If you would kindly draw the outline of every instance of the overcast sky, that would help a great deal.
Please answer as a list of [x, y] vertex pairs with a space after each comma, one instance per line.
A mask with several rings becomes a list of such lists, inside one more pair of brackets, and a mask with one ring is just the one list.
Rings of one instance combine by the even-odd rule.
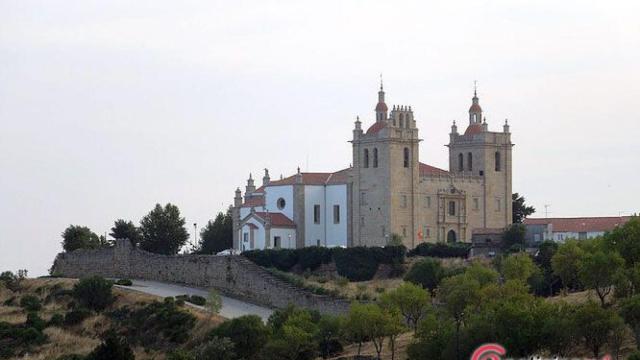
[[640, 2], [636, 1], [337, 1], [54, 1], [0, 0], [0, 270], [26, 268], [34, 275], [45, 274], [60, 248], [61, 233], [68, 224], [86, 225], [99, 234], [107, 232], [117, 217], [138, 222], [157, 202], [178, 204], [188, 223], [201, 225], [232, 203], [235, 187], [243, 187], [250, 170], [258, 180], [267, 166], [273, 177], [292, 174], [298, 166], [310, 171], [334, 171], [348, 166], [352, 158], [348, 141], [357, 114], [368, 128], [373, 119], [379, 73], [383, 73], [388, 104], [412, 104], [422, 139], [420, 160], [447, 169], [447, 144], [452, 119], [466, 127], [474, 80], [478, 80], [479, 97], [491, 130], [500, 130], [505, 118], [509, 118], [514, 144], [513, 187], [544, 215], [544, 204], [550, 204], [549, 216], [594, 216], [628, 214], [640, 210]]

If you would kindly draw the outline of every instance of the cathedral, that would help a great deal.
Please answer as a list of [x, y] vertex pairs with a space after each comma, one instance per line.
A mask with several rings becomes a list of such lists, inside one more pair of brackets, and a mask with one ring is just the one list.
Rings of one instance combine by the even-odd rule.
[[497, 233], [512, 223], [512, 146], [509, 126], [506, 120], [501, 132], [490, 131], [475, 91], [469, 111], [469, 120], [464, 133], [459, 132], [455, 120], [452, 125], [448, 147], [449, 155], [449, 171], [420, 162], [418, 129], [411, 106], [395, 105], [389, 108], [385, 101], [385, 93], [381, 82], [375, 109], [375, 120], [365, 131], [359, 118], [355, 121], [352, 139], [352, 166], [332, 173], [298, 172], [290, 177], [271, 180], [268, 170], [264, 170], [261, 186], [257, 187], [250, 173], [244, 193], [237, 187], [232, 208], [234, 249], [239, 251], [274, 248], [299, 248], [307, 246], [345, 247], [358, 246], [383, 246], [388, 244], [394, 234], [400, 235], [405, 246], [412, 248], [423, 242], [469, 242], [474, 234]]

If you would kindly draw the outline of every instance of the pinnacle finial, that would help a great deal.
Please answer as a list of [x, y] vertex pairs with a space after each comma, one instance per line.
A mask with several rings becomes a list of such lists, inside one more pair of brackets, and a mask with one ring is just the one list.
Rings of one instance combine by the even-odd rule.
[[474, 97], [477, 97], [477, 80], [474, 80]]
[[249, 180], [252, 180], [252, 173], [250, 172], [249, 176]]
[[380, 91], [383, 91], [383, 80], [382, 73], [380, 73]]
[[508, 119], [505, 118], [505, 125], [508, 125]]

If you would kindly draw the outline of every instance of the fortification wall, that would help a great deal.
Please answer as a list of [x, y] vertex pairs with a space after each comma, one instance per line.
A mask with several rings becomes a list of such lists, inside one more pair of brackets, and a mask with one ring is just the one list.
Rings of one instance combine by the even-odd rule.
[[66, 277], [79, 278], [94, 275], [106, 277], [140, 279], [180, 283], [201, 287], [213, 287], [228, 296], [271, 307], [282, 308], [290, 304], [331, 314], [342, 314], [348, 312], [349, 304], [347, 300], [314, 294], [308, 290], [296, 287], [280, 279], [241, 256], [183, 255], [170, 256], [150, 253], [131, 246], [129, 240], [118, 240], [113, 248], [90, 250], [78, 250], [71, 252], [58, 254], [53, 264], [53, 273]]

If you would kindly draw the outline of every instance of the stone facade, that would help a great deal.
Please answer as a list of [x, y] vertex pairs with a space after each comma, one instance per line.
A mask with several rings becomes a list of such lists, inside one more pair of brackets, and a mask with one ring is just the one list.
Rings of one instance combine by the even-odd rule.
[[[408, 248], [413, 248], [423, 242], [471, 242], [473, 230], [490, 229], [503, 229], [512, 223], [512, 147], [510, 130], [506, 120], [501, 132], [490, 131], [475, 91], [469, 111], [469, 124], [464, 133], [458, 133], [456, 122], [452, 125], [448, 147], [449, 155], [449, 171], [419, 162], [419, 132], [412, 106], [394, 105], [390, 110], [385, 101], [385, 93], [381, 83], [375, 110], [375, 122], [364, 132], [360, 118], [356, 120], [352, 137], [352, 167], [333, 173], [300, 173], [285, 179], [264, 184], [256, 190], [250, 174], [243, 203], [238, 188], [234, 210], [234, 241], [245, 233], [240, 227], [248, 220], [249, 210], [287, 213], [267, 201], [269, 192], [278, 192], [282, 186], [293, 186], [293, 213], [289, 214], [295, 229], [296, 248], [318, 244], [333, 246], [383, 246], [388, 244], [393, 234], [400, 235]], [[343, 208], [341, 214], [347, 214], [346, 226], [330, 232], [314, 233], [319, 225], [329, 229], [337, 223], [330, 222], [330, 206]], [[325, 187], [324, 200], [311, 199], [305, 189], [320, 185]], [[330, 186], [345, 186], [346, 190], [340, 199], [326, 197]], [[314, 206], [324, 215], [319, 221], [315, 215]], [[264, 244], [274, 244], [265, 239]], [[337, 239], [328, 239], [328, 234]]]
[[212, 287], [231, 297], [239, 298], [251, 302], [271, 307], [282, 308], [290, 304], [331, 314], [342, 314], [348, 312], [349, 304], [347, 300], [313, 294], [305, 289], [298, 288], [273, 276], [272, 274], [241, 256], [180, 255], [170, 256], [149, 253], [131, 246], [129, 240], [116, 240], [116, 245], [110, 248], [91, 250], [78, 250], [68, 253], [59, 253], [54, 262], [53, 273], [72, 278], [79, 278], [94, 275], [115, 278], [129, 278], [181, 283], [201, 287]]

